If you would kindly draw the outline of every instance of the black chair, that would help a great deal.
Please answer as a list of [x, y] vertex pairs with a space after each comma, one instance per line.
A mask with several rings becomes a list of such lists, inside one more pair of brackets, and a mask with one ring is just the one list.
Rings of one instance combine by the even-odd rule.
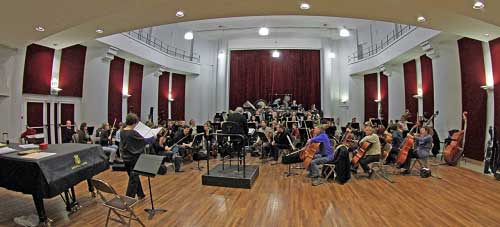
[[196, 134], [193, 140], [193, 160], [197, 162], [197, 167], [192, 167], [192, 169], [196, 169], [200, 171], [202, 170], [203, 166], [200, 166], [200, 161], [206, 161], [209, 159], [208, 156], [208, 151], [207, 147], [209, 147], [203, 136], [203, 134]]
[[[236, 161], [238, 164], [238, 172], [239, 170], [240, 164], [244, 163], [244, 159], [245, 153], [243, 147], [244, 147], [246, 131], [245, 133], [238, 122], [226, 121], [221, 124], [222, 130], [222, 134], [225, 134], [223, 144], [227, 144], [226, 148], [229, 148], [229, 153], [222, 157], [223, 165], [223, 169], [226, 160], [228, 160], [230, 165], [232, 164], [232, 161]], [[232, 158], [235, 153], [238, 158]]]

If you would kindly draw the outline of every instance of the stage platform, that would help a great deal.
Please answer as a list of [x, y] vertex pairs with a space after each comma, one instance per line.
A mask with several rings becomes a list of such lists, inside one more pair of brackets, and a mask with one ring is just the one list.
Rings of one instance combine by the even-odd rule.
[[224, 171], [221, 163], [210, 169], [210, 175], [206, 174], [202, 174], [202, 184], [205, 185], [225, 187], [236, 188], [241, 188], [250, 189], [259, 175], [259, 166], [255, 165], [246, 165], [245, 176], [243, 176], [243, 170], [241, 165], [240, 167], [240, 171], [237, 170], [238, 166], [236, 165], [229, 166], [228, 164], [224, 164]]

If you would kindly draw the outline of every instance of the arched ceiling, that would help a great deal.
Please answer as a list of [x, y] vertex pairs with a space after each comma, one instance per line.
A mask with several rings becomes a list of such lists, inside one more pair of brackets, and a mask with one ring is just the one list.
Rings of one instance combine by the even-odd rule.
[[[307, 0], [312, 9], [305, 11], [299, 9], [299, 4], [303, 1], [277, 0], [247, 0], [243, 1], [223, 0], [91, 0], [80, 1], [72, 0], [53, 0], [47, 1], [31, 0], [5, 1], [0, 9], [0, 43], [12, 47], [18, 47], [34, 42], [49, 46], [55, 45], [59, 48], [90, 40], [107, 35], [139, 28], [188, 21], [217, 18], [248, 16], [287, 15], [303, 15], [330, 16], [384, 21], [421, 26], [486, 41], [500, 37], [500, 1], [494, 0], [486, 0], [486, 9], [480, 10], [472, 9], [473, 0]], [[184, 10], [186, 16], [182, 18], [175, 17], [175, 12], [180, 9]], [[427, 20], [424, 24], [417, 23], [416, 18], [420, 15], [426, 16]], [[33, 29], [38, 25], [45, 26], [46, 32], [38, 32]], [[104, 33], [98, 35], [95, 31], [99, 28], [104, 29]]]

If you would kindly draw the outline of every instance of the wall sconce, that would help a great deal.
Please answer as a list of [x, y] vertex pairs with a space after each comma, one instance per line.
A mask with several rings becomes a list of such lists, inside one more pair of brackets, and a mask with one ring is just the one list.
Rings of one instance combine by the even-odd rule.
[[413, 96], [413, 97], [418, 99], [423, 98], [423, 92], [421, 88], [418, 88], [417, 90], [417, 94]]
[[168, 101], [173, 102], [174, 100], [171, 93], [170, 95], [169, 93], [168, 97]]
[[52, 78], [51, 83], [51, 95], [58, 95], [58, 94], [62, 89], [58, 87], [58, 80], [56, 78]]
[[487, 91], [492, 91], [494, 88], [494, 86], [490, 85], [483, 85], [485, 86], [481, 86], [481, 88]]
[[131, 97], [131, 95], [127, 93], [122, 95], [123, 98], [127, 98]]
[[342, 95], [341, 102], [341, 103], [345, 104], [349, 101], [349, 97], [344, 95], [343, 97]]
[[374, 100], [374, 102], [379, 103], [381, 102], [381, 99], [378, 99]]

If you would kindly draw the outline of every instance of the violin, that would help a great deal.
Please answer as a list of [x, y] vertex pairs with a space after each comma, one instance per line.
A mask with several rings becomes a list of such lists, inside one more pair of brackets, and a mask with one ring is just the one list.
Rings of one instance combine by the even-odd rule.
[[453, 134], [451, 138], [452, 142], [448, 145], [446, 146], [444, 151], [443, 153], [445, 162], [449, 165], [454, 166], [457, 164], [459, 159], [462, 155], [464, 150], [466, 130], [467, 128], [467, 112], [463, 112], [464, 128], [464, 129], [457, 132]]
[[404, 140], [400, 148], [400, 151], [396, 159], [396, 163], [397, 163], [400, 165], [404, 164], [406, 161], [409, 153], [411, 149], [413, 149], [415, 141], [413, 136], [412, 133], [413, 130], [416, 129], [417, 125], [415, 125], [410, 131], [407, 136]]
[[355, 156], [352, 158], [351, 163], [353, 167], [357, 167], [359, 164], [359, 160], [364, 157], [364, 156], [366, 152], [372, 145], [371, 143], [367, 142], [362, 142], [359, 147], [357, 151]]

